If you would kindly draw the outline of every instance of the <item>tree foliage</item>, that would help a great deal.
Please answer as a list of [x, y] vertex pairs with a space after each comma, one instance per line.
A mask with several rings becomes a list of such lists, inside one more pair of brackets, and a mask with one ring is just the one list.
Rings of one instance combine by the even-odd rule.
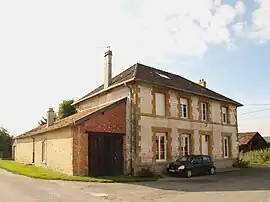
[[77, 112], [75, 107], [71, 105], [73, 104], [72, 103], [75, 101], [73, 100], [63, 100], [62, 103], [59, 104], [59, 108], [58, 113], [59, 118], [64, 118], [76, 113]]
[[10, 152], [12, 140], [12, 138], [7, 130], [1, 127], [0, 128], [0, 151], [6, 153]]

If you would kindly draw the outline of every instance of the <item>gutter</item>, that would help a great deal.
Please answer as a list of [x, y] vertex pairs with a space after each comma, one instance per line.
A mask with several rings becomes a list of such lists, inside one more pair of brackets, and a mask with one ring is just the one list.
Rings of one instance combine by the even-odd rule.
[[129, 90], [129, 97], [130, 103], [129, 101], [130, 107], [130, 118], [129, 116], [130, 120], [130, 155], [129, 159], [130, 169], [130, 173], [132, 176], [133, 172], [133, 160], [132, 162], [133, 156], [133, 109], [132, 111], [133, 107], [133, 103], [132, 94], [133, 94], [131, 86], [127, 85], [126, 81], [124, 84]]

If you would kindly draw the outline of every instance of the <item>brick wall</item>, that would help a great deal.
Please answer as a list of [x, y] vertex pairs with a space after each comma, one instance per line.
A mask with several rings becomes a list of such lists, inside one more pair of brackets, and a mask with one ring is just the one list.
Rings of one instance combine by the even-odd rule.
[[126, 132], [126, 105], [124, 102], [110, 109], [102, 114], [96, 116], [85, 122], [84, 127], [85, 130], [91, 132], [101, 132], [118, 133], [125, 134]]
[[[74, 175], [88, 175], [88, 132], [102, 132], [126, 134], [126, 103], [124, 102], [115, 106], [100, 114], [93, 117], [89, 120], [85, 122], [82, 126], [74, 128], [73, 131], [73, 167]], [[124, 135], [123, 144], [124, 164], [125, 169], [127, 164], [126, 159], [126, 138]]]

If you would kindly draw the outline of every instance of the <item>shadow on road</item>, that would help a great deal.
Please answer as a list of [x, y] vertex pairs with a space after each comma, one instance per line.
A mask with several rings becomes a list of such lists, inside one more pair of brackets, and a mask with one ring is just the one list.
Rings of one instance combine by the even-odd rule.
[[270, 168], [260, 167], [250, 168], [241, 169], [240, 171], [236, 171], [224, 173], [219, 173], [214, 176], [201, 176], [190, 178], [191, 179], [180, 178], [169, 180], [163, 180], [156, 182], [134, 183], [134, 184], [157, 189], [166, 190], [178, 191], [195, 192], [216, 192], [220, 191], [224, 192], [229, 191], [251, 191], [266, 190], [270, 190]]

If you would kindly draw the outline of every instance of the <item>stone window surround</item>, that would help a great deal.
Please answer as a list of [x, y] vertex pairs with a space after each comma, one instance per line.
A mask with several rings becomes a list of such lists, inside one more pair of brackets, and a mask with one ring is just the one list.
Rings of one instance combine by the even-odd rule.
[[[198, 100], [198, 104], [199, 116], [199, 120], [203, 122], [211, 122], [211, 116], [210, 118], [211, 110], [211, 101], [209, 99], [200, 97]], [[206, 111], [206, 120], [203, 120], [202, 117], [202, 109], [201, 107], [202, 103], [205, 103], [207, 108]]]
[[178, 146], [179, 156], [181, 156], [181, 146], [182, 138], [182, 134], [186, 134], [189, 135], [190, 138], [189, 139], [190, 143], [189, 141], [190, 147], [190, 154], [194, 154], [194, 130], [180, 129], [178, 129]]
[[199, 133], [199, 150], [201, 155], [202, 153], [202, 135], [207, 135], [209, 139], [208, 140], [208, 155], [212, 157], [213, 157], [213, 131], [204, 131], [200, 130]]
[[155, 93], [161, 93], [165, 95], [165, 113], [165, 117], [169, 117], [171, 116], [170, 109], [170, 101], [169, 103], [170, 97], [170, 92], [169, 94], [170, 90], [169, 89], [157, 87], [153, 86], [152, 89], [152, 114], [153, 116], [164, 117], [164, 116], [162, 116], [156, 115], [156, 102]]
[[[222, 158], [226, 159], [232, 159], [233, 156], [232, 151], [232, 133], [221, 132], [223, 133], [221, 133], [221, 137], [222, 153]], [[228, 157], [226, 158], [224, 156], [224, 137], [228, 137], [229, 142], [228, 143], [228, 149], [229, 149], [228, 153]]]
[[[222, 125], [226, 124], [230, 124], [230, 119], [229, 108], [229, 104], [223, 103], [220, 104], [220, 109], [221, 123]], [[227, 115], [226, 119], [226, 123], [223, 122], [223, 115], [222, 108], [226, 108], [226, 115]]]
[[[159, 150], [158, 148], [159, 153], [158, 151], [159, 155], [158, 153], [159, 158], [155, 158], [157, 159], [155, 160], [158, 162], [166, 161], [167, 157], [167, 133], [162, 133], [158, 132], [160, 133], [156, 133], [156, 138], [158, 138], [158, 140], [159, 144], [155, 146], [158, 146]], [[164, 159], [162, 159], [159, 157], [161, 157], [160, 155], [161, 153], [160, 144], [161, 146], [160, 141], [163, 136], [164, 138]]]
[[[171, 128], [161, 127], [152, 127], [152, 151], [153, 153], [152, 162], [156, 164], [157, 163], [169, 162], [172, 158], [172, 138], [171, 136], [172, 130]], [[156, 158], [156, 133], [166, 133], [166, 150], [167, 148], [166, 155], [166, 161], [157, 161]]]
[[[192, 106], [192, 100], [191, 95], [184, 93], [177, 93], [177, 98], [178, 102], [177, 106], [178, 112], [178, 117], [182, 119], [188, 119], [192, 120], [193, 119]], [[188, 103], [188, 107], [187, 105], [188, 109], [187, 108], [188, 112], [187, 110], [188, 117], [186, 118], [182, 118], [181, 115], [181, 105], [180, 100], [181, 98], [186, 99]]]
[[[231, 122], [230, 122], [226, 124], [222, 123], [221, 119], [220, 117], [220, 121], [216, 122], [212, 122], [211, 111], [211, 105], [212, 99], [200, 96], [197, 96], [198, 99], [197, 110], [199, 112], [199, 116], [198, 119], [194, 119], [193, 116], [193, 110], [192, 103], [189, 106], [190, 114], [189, 112], [190, 119], [182, 118], [180, 118], [180, 104], [179, 95], [184, 98], [186, 97], [190, 99], [190, 103], [192, 100], [191, 97], [193, 96], [189, 93], [173, 90], [168, 89], [164, 88], [160, 88], [152, 85], [145, 85], [145, 84], [141, 86], [152, 88], [151, 95], [152, 93], [152, 103], [151, 101], [152, 107], [152, 113], [141, 113], [141, 116], [167, 118], [177, 120], [189, 121], [201, 123], [209, 123], [217, 125], [226, 125], [236, 127], [237, 123], [232, 124]], [[167, 93], [165, 94], [169, 96], [167, 97], [166, 98], [166, 114], [168, 109], [168, 114], [165, 115], [167, 116], [159, 116], [155, 115], [155, 90], [156, 92], [160, 92]], [[173, 92], [177, 94], [177, 98], [178, 102], [177, 106], [178, 112], [176, 117], [172, 116], [171, 117], [170, 108], [170, 93], [168, 92]], [[208, 120], [206, 121], [202, 121], [201, 118], [201, 109], [200, 102], [204, 102], [208, 103], [208, 116]], [[222, 105], [223, 101], [216, 101], [219, 102], [221, 106]]]

